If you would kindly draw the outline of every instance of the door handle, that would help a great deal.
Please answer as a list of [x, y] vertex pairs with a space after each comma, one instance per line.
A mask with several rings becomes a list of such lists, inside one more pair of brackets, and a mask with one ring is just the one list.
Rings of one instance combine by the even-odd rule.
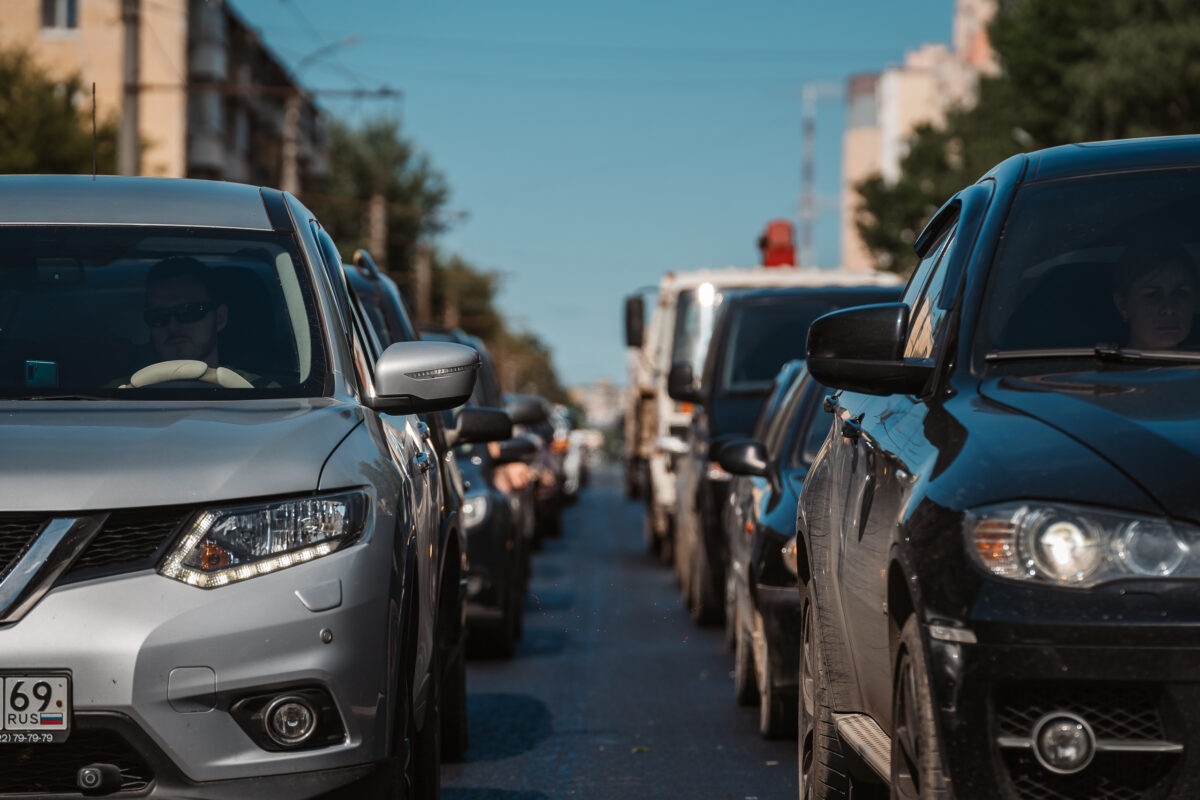
[[856, 440], [860, 438], [862, 434], [862, 430], [861, 423], [864, 417], [862, 413], [855, 417], [846, 419], [843, 423], [840, 430], [842, 436], [849, 439]]
[[422, 474], [428, 472], [432, 467], [433, 461], [428, 452], [422, 451], [418, 451], [413, 457], [413, 463]]

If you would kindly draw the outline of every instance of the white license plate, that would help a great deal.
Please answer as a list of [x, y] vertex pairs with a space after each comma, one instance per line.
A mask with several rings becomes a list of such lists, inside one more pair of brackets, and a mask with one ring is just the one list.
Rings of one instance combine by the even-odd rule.
[[62, 674], [23, 674], [5, 673], [0, 676], [2, 692], [0, 699], [0, 743], [47, 743], [64, 741], [68, 735], [71, 719], [71, 697], [69, 676]]

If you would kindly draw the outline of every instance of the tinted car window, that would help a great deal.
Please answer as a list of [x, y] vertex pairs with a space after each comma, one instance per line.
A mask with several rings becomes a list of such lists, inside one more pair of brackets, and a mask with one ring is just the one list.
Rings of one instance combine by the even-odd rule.
[[[278, 396], [320, 394], [325, 383], [325, 359], [309, 282], [292, 237], [283, 234], [204, 229], [79, 226], [9, 227], [0, 228], [0, 391], [6, 395], [115, 392], [131, 399], [169, 392], [175, 397], [224, 391]], [[244, 382], [207, 383], [199, 379], [141, 382], [131, 380], [145, 367], [169, 360], [205, 361], [201, 350], [213, 342], [219, 365], [245, 378]]]
[[718, 378], [718, 390], [731, 393], [746, 392], [761, 393], [767, 391], [781, 365], [790, 359], [802, 356], [808, 329], [813, 320], [835, 307], [828, 297], [819, 300], [796, 297], [782, 301], [738, 304], [731, 311], [729, 339]]
[[918, 297], [910, 315], [909, 332], [905, 350], [905, 358], [932, 358], [935, 346], [947, 316], [949, 303], [943, 303], [944, 295], [955, 291], [957, 287], [948, 283], [947, 254], [953, 246], [954, 234], [953, 228], [935, 249], [936, 262], [926, 290]]
[[[1127, 345], [1148, 349], [1198, 349], [1200, 328], [1196, 323], [1197, 263], [1200, 241], [1194, 221], [1200, 213], [1200, 173], [1193, 169], [1102, 175], [1027, 184], [1018, 191], [993, 264], [976, 341], [979, 352]], [[1151, 307], [1148, 317], [1137, 310], [1146, 303]]]

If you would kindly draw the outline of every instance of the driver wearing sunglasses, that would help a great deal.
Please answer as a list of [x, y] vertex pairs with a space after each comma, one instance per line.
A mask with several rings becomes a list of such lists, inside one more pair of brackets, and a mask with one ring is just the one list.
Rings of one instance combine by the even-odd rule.
[[214, 280], [208, 267], [196, 259], [188, 257], [172, 257], [155, 264], [148, 273], [146, 285], [146, 307], [142, 315], [149, 329], [151, 343], [159, 359], [163, 361], [182, 359], [203, 361], [211, 367], [219, 367], [218, 334], [227, 326], [228, 307], [218, 300]]

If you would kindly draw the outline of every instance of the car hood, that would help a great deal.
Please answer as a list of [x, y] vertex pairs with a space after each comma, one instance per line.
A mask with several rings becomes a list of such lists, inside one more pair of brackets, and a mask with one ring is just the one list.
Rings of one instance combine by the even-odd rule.
[[1200, 521], [1200, 500], [1195, 489], [1195, 476], [1200, 475], [1200, 414], [1195, 398], [1200, 397], [1200, 369], [1171, 367], [1130, 370], [1072, 372], [1016, 377], [1008, 376], [985, 381], [979, 389], [984, 396], [1036, 418], [1076, 439], [1111, 462], [1157, 501], [1168, 514]]
[[325, 459], [362, 418], [359, 407], [321, 398], [262, 401], [238, 401], [220, 404], [176, 403], [153, 406], [139, 402], [51, 401], [9, 403], [0, 408], [0, 511], [67, 511], [200, 503], [316, 490]]

